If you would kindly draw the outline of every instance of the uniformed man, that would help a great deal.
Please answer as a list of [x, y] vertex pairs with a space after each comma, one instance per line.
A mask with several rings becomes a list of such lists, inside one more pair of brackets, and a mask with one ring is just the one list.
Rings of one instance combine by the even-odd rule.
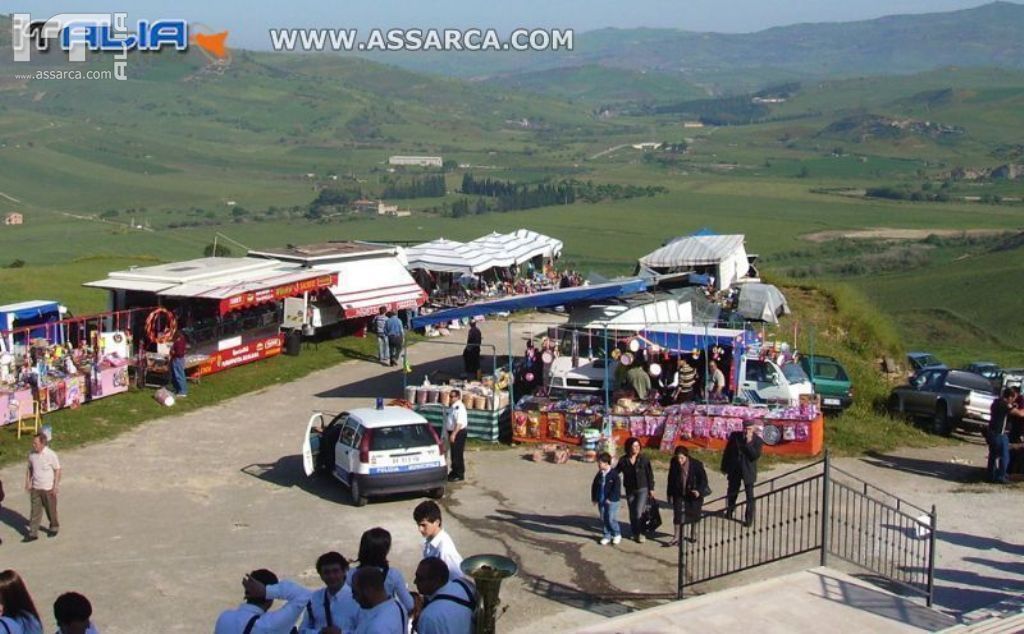
[[414, 582], [421, 596], [417, 604], [418, 614], [414, 630], [420, 634], [470, 634], [473, 629], [473, 618], [476, 606], [476, 595], [471, 585], [463, 579], [449, 580], [448, 566], [440, 558], [430, 557], [421, 561], [415, 574]]
[[349, 568], [349, 562], [339, 553], [332, 551], [319, 556], [316, 563], [316, 569], [326, 587], [314, 592], [306, 606], [304, 617], [299, 630], [300, 634], [339, 634], [351, 632], [356, 628], [360, 606], [355, 601], [350, 587], [345, 582], [347, 572]]
[[[291, 581], [279, 581], [276, 575], [268, 569], [258, 569], [245, 576], [242, 581], [245, 601], [239, 608], [223, 612], [216, 622], [214, 634], [289, 634], [309, 601], [311, 594], [309, 590]], [[285, 600], [286, 604], [281, 608], [273, 612], [269, 611], [275, 599]]]
[[353, 595], [361, 609], [355, 634], [407, 634], [408, 624], [408, 616], [405, 609], [395, 598], [389, 596], [384, 585], [385, 578], [383, 571], [375, 567], [363, 567], [356, 570], [353, 579], [352, 587]]

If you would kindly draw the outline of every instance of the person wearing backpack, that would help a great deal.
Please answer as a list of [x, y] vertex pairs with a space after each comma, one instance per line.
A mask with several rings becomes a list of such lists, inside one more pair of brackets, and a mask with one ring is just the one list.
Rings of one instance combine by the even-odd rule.
[[417, 604], [417, 616], [414, 620], [414, 631], [420, 634], [472, 634], [477, 605], [477, 596], [469, 582], [462, 578], [450, 580], [448, 567], [442, 559], [435, 557], [430, 557], [422, 560], [416, 570], [414, 582], [421, 596]]

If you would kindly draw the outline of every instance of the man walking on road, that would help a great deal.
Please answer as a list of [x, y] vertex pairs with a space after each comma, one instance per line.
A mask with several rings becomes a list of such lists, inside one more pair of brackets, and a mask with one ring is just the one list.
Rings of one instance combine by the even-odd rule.
[[448, 412], [445, 429], [449, 437], [451, 452], [450, 472], [448, 478], [450, 482], [464, 481], [465, 475], [464, 449], [468, 430], [468, 415], [465, 405], [462, 401], [460, 390], [452, 390], [450, 396], [452, 401]]
[[1011, 389], [1003, 388], [1001, 397], [992, 402], [990, 413], [990, 419], [987, 431], [987, 439], [989, 447], [987, 470], [987, 477], [989, 482], [1004, 484], [1009, 482], [1007, 474], [1009, 458], [1009, 449], [1008, 426], [1010, 413], [1017, 410], [1012, 409], [1013, 393]]
[[390, 356], [390, 366], [397, 366], [404, 343], [404, 328], [401, 321], [394, 312], [388, 311], [385, 329], [387, 337]]
[[379, 310], [378, 315], [374, 317], [373, 324], [373, 329], [377, 336], [378, 352], [379, 361], [385, 365], [390, 362], [388, 336], [386, 331], [387, 327], [388, 317], [386, 313], [386, 308], [382, 306]]
[[30, 494], [31, 507], [29, 532], [24, 541], [28, 542], [38, 540], [38, 533], [43, 511], [45, 510], [49, 524], [49, 537], [57, 536], [59, 529], [57, 506], [57, 498], [61, 473], [61, 468], [57, 454], [48, 447], [48, 438], [45, 433], [40, 432], [33, 437], [32, 450], [29, 455], [25, 481], [25, 488]]
[[746, 503], [744, 525], [748, 527], [752, 526], [755, 518], [755, 502], [753, 489], [757, 478], [757, 461], [761, 456], [763, 441], [756, 433], [756, 423], [750, 419], [743, 423], [744, 431], [730, 434], [722, 459], [721, 469], [727, 476], [728, 483], [727, 494], [727, 517], [733, 516], [741, 482], [744, 486]]

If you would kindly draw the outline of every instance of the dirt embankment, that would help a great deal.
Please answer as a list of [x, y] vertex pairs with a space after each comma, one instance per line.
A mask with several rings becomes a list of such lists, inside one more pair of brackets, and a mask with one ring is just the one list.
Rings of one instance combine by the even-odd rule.
[[931, 235], [943, 237], [962, 236], [976, 236], [997, 235], [1004, 232], [1004, 230], [989, 229], [900, 229], [878, 227], [869, 229], [847, 230], [831, 230], [805, 234], [801, 237], [806, 240], [819, 243], [842, 238], [850, 239], [907, 241], [922, 240]]

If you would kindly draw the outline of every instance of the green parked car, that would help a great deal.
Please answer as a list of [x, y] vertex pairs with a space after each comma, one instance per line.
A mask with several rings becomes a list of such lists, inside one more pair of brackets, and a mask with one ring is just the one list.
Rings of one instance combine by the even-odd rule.
[[838, 412], [844, 410], [853, 403], [853, 386], [848, 374], [838, 360], [833, 357], [821, 355], [801, 357], [799, 363], [810, 378], [816, 394], [820, 395], [823, 410]]

